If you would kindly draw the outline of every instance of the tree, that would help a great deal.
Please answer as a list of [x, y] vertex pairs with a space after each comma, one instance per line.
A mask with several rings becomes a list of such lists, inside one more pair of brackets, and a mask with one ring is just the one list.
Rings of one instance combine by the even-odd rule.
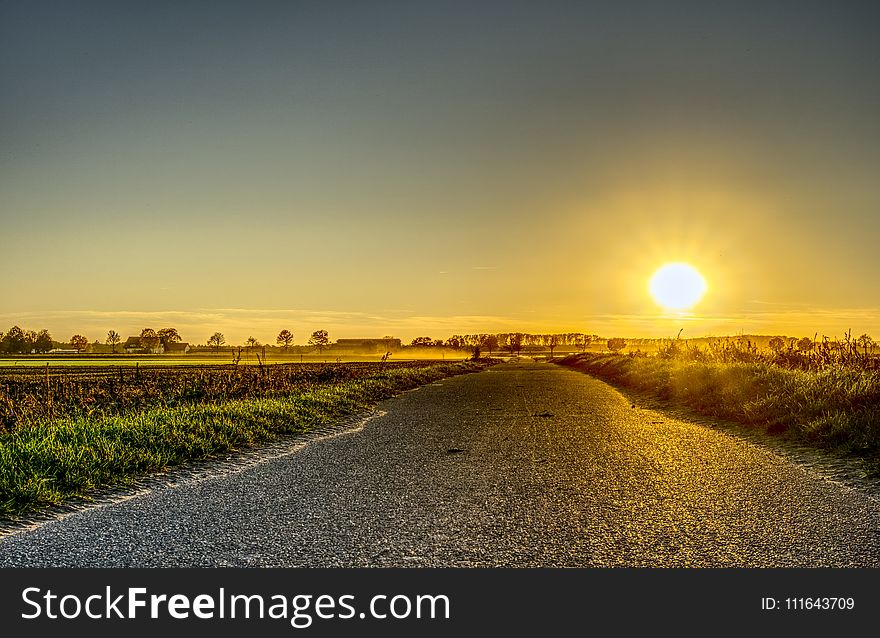
[[259, 341], [252, 336], [248, 336], [250, 337], [246, 341], [246, 349], [249, 350], [257, 347], [261, 345]]
[[607, 341], [607, 347], [611, 352], [616, 353], [625, 348], [627, 344], [623, 338], [612, 338]]
[[807, 352], [811, 351], [814, 347], [814, 341], [808, 337], [804, 337], [797, 342], [797, 347], [799, 351], [803, 352]]
[[866, 333], [857, 338], [856, 342], [859, 347], [863, 348], [863, 349], [866, 354], [869, 348], [873, 351], [875, 343], [872, 338]]
[[785, 340], [779, 336], [772, 338], [769, 342], [769, 348], [773, 350], [774, 352], [779, 353], [785, 348]]
[[37, 333], [33, 345], [33, 349], [41, 353], [47, 352], [53, 348], [53, 340], [47, 329], [43, 329]]
[[551, 334], [553, 335], [549, 335], [548, 344], [550, 351], [550, 356], [553, 357], [554, 350], [559, 344], [560, 336], [556, 334]]
[[430, 337], [418, 337], [412, 340], [411, 346], [416, 347], [432, 347], [434, 344], [434, 340]]
[[207, 340], [207, 346], [214, 347], [217, 352], [219, 352], [220, 347], [225, 344], [225, 337], [221, 332], [216, 332]]
[[493, 334], [482, 335], [479, 345], [486, 348], [491, 357], [492, 352], [498, 348], [499, 342], [498, 337]]
[[25, 332], [17, 325], [10, 328], [3, 337], [2, 342], [2, 348], [5, 353], [26, 353], [28, 344]]
[[159, 330], [156, 334], [164, 349], [167, 350], [170, 344], [179, 342], [182, 340], [176, 328], [171, 327], [169, 328], [164, 328]]
[[70, 342], [71, 346], [77, 350], [81, 352], [86, 350], [89, 344], [88, 339], [82, 335], [76, 334], [71, 337]]
[[152, 328], [146, 328], [142, 330], [139, 341], [141, 348], [145, 350], [152, 351], [160, 345], [160, 339], [157, 333]]
[[120, 343], [121, 339], [120, 335], [114, 330], [109, 330], [107, 336], [106, 343], [112, 347], [112, 353], [116, 354], [116, 346]]
[[283, 348], [284, 351], [287, 351], [294, 341], [294, 337], [292, 333], [288, 330], [284, 328], [278, 335], [276, 339], [276, 343]]
[[594, 339], [593, 335], [582, 334], [580, 337], [579, 343], [582, 347], [582, 351], [585, 352], [590, 344]]
[[523, 339], [524, 335], [521, 333], [513, 333], [508, 336], [507, 343], [505, 347], [512, 353], [519, 353], [522, 349]]
[[328, 332], [325, 330], [318, 330], [313, 332], [308, 342], [309, 345], [317, 349], [319, 353], [329, 346], [329, 341]]

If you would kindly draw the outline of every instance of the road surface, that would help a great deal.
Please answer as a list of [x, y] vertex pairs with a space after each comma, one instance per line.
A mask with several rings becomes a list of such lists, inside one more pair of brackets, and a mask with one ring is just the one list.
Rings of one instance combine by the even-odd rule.
[[539, 362], [510, 362], [481, 373], [451, 378], [390, 399], [360, 430], [314, 440], [242, 467], [236, 465], [119, 501], [86, 509], [0, 539], [0, 566], [787, 566], [880, 566], [880, 503], [867, 492], [836, 483], [767, 449], [705, 425], [685, 422], [637, 407], [611, 387], [582, 373]]

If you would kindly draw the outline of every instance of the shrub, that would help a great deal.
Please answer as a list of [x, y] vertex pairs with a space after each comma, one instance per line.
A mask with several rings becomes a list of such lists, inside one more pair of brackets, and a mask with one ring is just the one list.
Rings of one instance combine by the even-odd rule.
[[625, 340], [621, 338], [613, 338], [608, 340], [607, 345], [608, 349], [612, 352], [616, 353], [625, 348], [627, 344]]

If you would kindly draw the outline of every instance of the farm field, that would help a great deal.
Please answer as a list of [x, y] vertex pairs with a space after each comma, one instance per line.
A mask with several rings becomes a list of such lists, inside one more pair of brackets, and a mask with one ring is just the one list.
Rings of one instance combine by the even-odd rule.
[[292, 434], [300, 434], [366, 410], [375, 403], [405, 390], [449, 376], [482, 370], [494, 360], [448, 362], [426, 361], [373, 363], [236, 365], [143, 367], [93, 366], [5, 369], [0, 372], [0, 516], [26, 512], [88, 495], [101, 487], [129, 483], [141, 476], [189, 461], [200, 460]]
[[[180, 366], [213, 366], [230, 364], [230, 356], [190, 356], [146, 355], [112, 356], [68, 355], [55, 357], [35, 356], [0, 357], [0, 374], [3, 368], [44, 367], [48, 365], [52, 367], [131, 366], [157, 366], [161, 367]], [[262, 361], [263, 364], [301, 363], [336, 363], [381, 362], [382, 354], [368, 355], [339, 355], [326, 353], [320, 355], [316, 354], [283, 356], [279, 355], [270, 355]], [[255, 355], [247, 356], [243, 354], [237, 365], [248, 365], [259, 366], [261, 362]], [[392, 356], [391, 361], [414, 361], [425, 360], [421, 356]], [[466, 352], [458, 356], [439, 356], [435, 359], [452, 361], [466, 359]]]

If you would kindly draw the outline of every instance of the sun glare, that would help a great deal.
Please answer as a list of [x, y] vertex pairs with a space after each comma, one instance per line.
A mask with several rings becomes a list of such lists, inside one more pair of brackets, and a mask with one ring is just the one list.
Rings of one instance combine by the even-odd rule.
[[694, 267], [685, 263], [678, 262], [665, 264], [656, 271], [650, 280], [649, 287], [650, 294], [659, 305], [671, 310], [685, 310], [696, 304], [703, 296], [707, 289], [706, 281]]

